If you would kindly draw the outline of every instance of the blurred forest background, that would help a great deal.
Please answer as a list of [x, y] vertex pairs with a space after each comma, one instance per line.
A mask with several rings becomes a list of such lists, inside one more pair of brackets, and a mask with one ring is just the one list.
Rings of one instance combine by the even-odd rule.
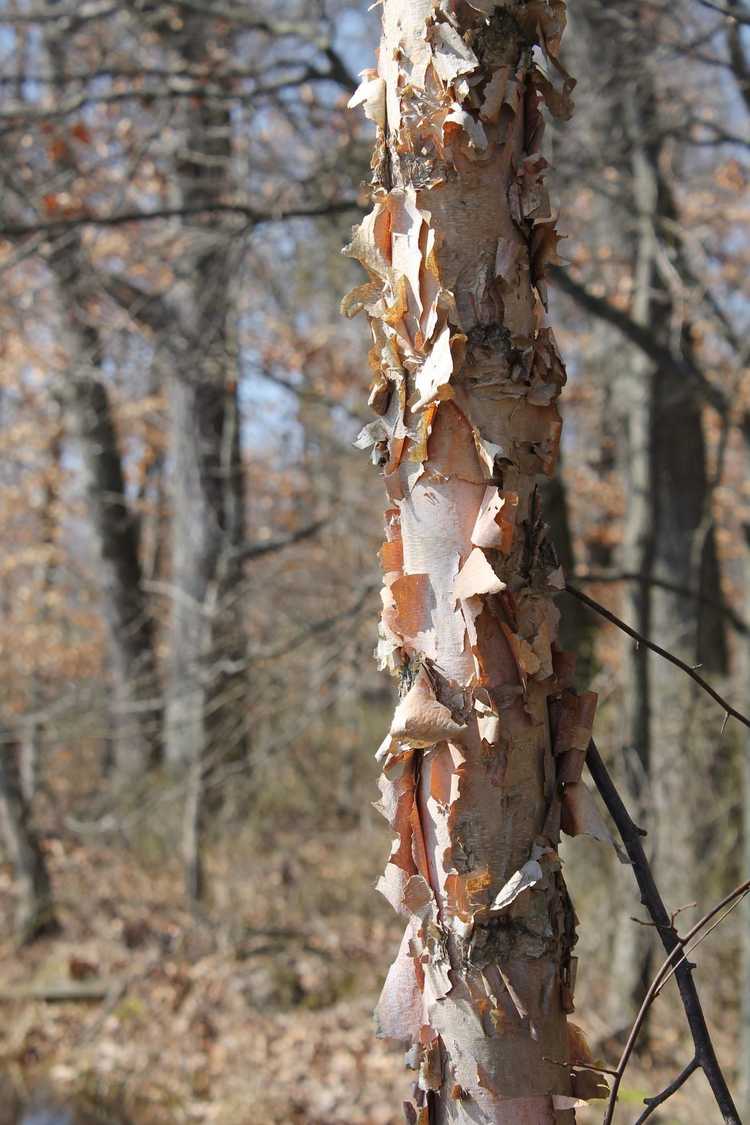
[[[14, 1125], [29, 1104], [66, 1106], [61, 1122], [382, 1125], [398, 1122], [407, 1080], [400, 1051], [373, 1039], [370, 1012], [400, 935], [400, 922], [373, 891], [391, 836], [375, 810], [375, 750], [389, 724], [394, 689], [374, 667], [383, 496], [376, 471], [351, 443], [367, 418], [367, 329], [339, 317], [338, 301], [362, 277], [340, 250], [366, 204], [373, 126], [345, 107], [377, 44], [379, 11], [362, 0], [2, 0], [0, 10], [0, 652], [0, 1123]], [[549, 130], [550, 181], [567, 238], [555, 276], [552, 319], [568, 366], [562, 469], [547, 488], [547, 511], [568, 576], [635, 627], [694, 665], [742, 709], [750, 694], [750, 385], [742, 376], [748, 357], [750, 5], [741, 0], [570, 0], [564, 63], [579, 79], [574, 120]], [[750, 746], [744, 732], [678, 672], [562, 593], [565, 646], [579, 649], [582, 681], [599, 693], [598, 742], [641, 824], [667, 905], [693, 920], [750, 871]], [[578, 1012], [599, 1056], [612, 1063], [655, 958], [631, 874], [604, 848], [578, 839], [565, 852], [580, 923]], [[720, 1054], [750, 1110], [750, 913], [739, 911], [700, 949], [700, 981]], [[647, 1042], [625, 1084], [623, 1121], [689, 1058], [678, 1004], [668, 988], [654, 1010]], [[699, 1125], [716, 1114], [699, 1079], [652, 1120]]]

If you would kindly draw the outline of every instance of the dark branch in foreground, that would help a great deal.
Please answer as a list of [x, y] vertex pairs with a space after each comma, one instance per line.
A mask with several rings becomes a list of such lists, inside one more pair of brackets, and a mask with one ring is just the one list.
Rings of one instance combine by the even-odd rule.
[[567, 583], [565, 591], [626, 633], [636, 641], [679, 668], [692, 679], [723, 708], [727, 716], [731, 716], [750, 729], [750, 718], [730, 705], [694, 668], [654, 642], [650, 640], [628, 625], [613, 613], [581, 591]]
[[[642, 831], [634, 823], [592, 739], [588, 748], [586, 763], [592, 778], [619, 832], [641, 894], [641, 900], [651, 919], [668, 956], [648, 993], [622, 1055], [612, 1089], [604, 1125], [612, 1125], [619, 1086], [647, 1010], [662, 985], [669, 971], [673, 970], [695, 1049], [694, 1066], [690, 1063], [672, 1084], [653, 1099], [647, 1099], [648, 1108], [639, 1120], [645, 1120], [655, 1108], [678, 1090], [698, 1066], [703, 1070], [726, 1125], [740, 1125], [741, 1121], [716, 1055], [693, 977], [693, 966], [684, 955], [687, 943], [728, 900], [716, 907], [683, 938], [677, 933], [656, 884], [641, 841]], [[740, 891], [734, 891], [729, 898], [736, 897]]]

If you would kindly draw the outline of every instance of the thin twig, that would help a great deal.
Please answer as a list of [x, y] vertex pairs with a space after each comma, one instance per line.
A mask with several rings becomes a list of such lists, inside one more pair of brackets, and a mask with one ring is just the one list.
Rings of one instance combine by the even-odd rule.
[[[651, 983], [632, 1027], [617, 1067], [617, 1075], [614, 1080], [603, 1125], [612, 1125], [620, 1084], [651, 1005], [658, 995], [667, 979], [684, 967], [691, 974], [694, 967], [685, 957], [685, 948], [692, 938], [731, 902], [745, 896], [750, 888], [750, 880], [737, 887], [719, 903], [715, 906], [683, 937], [676, 934], [676, 944], [662, 964]], [[717, 1100], [724, 1116], [725, 1122], [739, 1125], [740, 1120], [727, 1089], [730, 1101], [729, 1106], [724, 1106]], [[715, 1059], [709, 1032], [705, 1029], [706, 1042], [699, 1046], [696, 1042], [696, 1054], [700, 1061], [706, 1045], [710, 1045], [711, 1053]]]
[[665, 649], [641, 634], [599, 603], [570, 584], [566, 584], [565, 591], [616, 626], [639, 643], [682, 670], [716, 701], [720, 704], [726, 713], [750, 729], [750, 718], [730, 705], [723, 696], [719, 693], [691, 666]]
[[700, 1065], [697, 1058], [693, 1057], [676, 1078], [657, 1095], [644, 1099], [647, 1107], [638, 1118], [634, 1125], [640, 1125], [648, 1119], [655, 1110], [677, 1092]]
[[589, 582], [599, 584], [606, 583], [633, 582], [665, 590], [681, 597], [689, 599], [713, 609], [726, 618], [737, 632], [743, 635], [750, 633], [750, 628], [745, 620], [733, 609], [720, 599], [711, 597], [689, 587], [663, 579], [634, 572], [596, 571], [577, 572], [573, 575], [577, 581]]
[[291, 545], [295, 545], [313, 536], [327, 524], [327, 519], [319, 519], [283, 536], [238, 548], [234, 553], [244, 561], [257, 559], [262, 556], [282, 550]]
[[30, 234], [51, 233], [91, 225], [102, 227], [169, 219], [203, 216], [208, 219], [211, 215], [226, 213], [241, 216], [252, 226], [298, 218], [316, 218], [336, 215], [358, 209], [359, 204], [353, 200], [338, 200], [308, 207], [294, 207], [276, 212], [263, 212], [249, 205], [228, 203], [218, 203], [157, 208], [149, 211], [133, 210], [110, 214], [98, 214], [87, 213], [25, 223], [7, 223], [0, 225], [0, 237], [17, 238]]
[[[643, 832], [634, 823], [592, 739], [586, 759], [590, 774], [619, 832], [641, 894], [641, 900], [653, 922], [668, 957], [666, 971], [671, 968], [674, 960], [684, 952], [685, 943], [732, 900], [734, 892], [705, 918], [682, 940], [677, 933], [657, 887], [641, 841]], [[730, 1125], [740, 1125], [740, 1119], [714, 1049], [692, 973], [692, 965], [683, 957], [675, 967], [675, 975], [682, 1003], [695, 1048], [695, 1057], [705, 1074], [724, 1121]], [[627, 1054], [623, 1053], [618, 1069], [621, 1076], [614, 1081], [604, 1125], [611, 1125], [621, 1077], [640, 1028], [640, 1023], [630, 1036], [631, 1043]]]
[[672, 977], [683, 960], [687, 961], [694, 950], [707, 939], [714, 930], [737, 908], [747, 895], [750, 890], [750, 884], [745, 884], [731, 893], [738, 895], [718, 918], [689, 947], [684, 948], [682, 956], [665, 974], [659, 985], [654, 998], [658, 996]]

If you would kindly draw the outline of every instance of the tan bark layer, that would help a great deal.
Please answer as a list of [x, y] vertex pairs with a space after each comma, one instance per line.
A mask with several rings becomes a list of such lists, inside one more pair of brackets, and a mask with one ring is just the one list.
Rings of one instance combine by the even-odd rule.
[[566, 1017], [573, 1009], [575, 918], [563, 881], [557, 849], [560, 830], [607, 835], [580, 776], [597, 700], [570, 690], [574, 660], [556, 647], [558, 615], [553, 599], [564, 581], [540, 511], [538, 483], [553, 472], [562, 428], [556, 402], [566, 374], [545, 314], [544, 266], [556, 258], [557, 235], [544, 180], [542, 102], [554, 114], [569, 117], [572, 82], [556, 58], [566, 16], [563, 0], [497, 3], [490, 0], [385, 0], [379, 61], [353, 98], [378, 125], [372, 210], [355, 232], [348, 253], [363, 263], [370, 278], [343, 301], [346, 314], [367, 311], [373, 333], [371, 403], [378, 417], [359, 436], [383, 470], [388, 496], [379, 662], [401, 678], [401, 700], [381, 750], [381, 808], [396, 836], [379, 889], [407, 920], [407, 931], [377, 1007], [380, 1032], [409, 1043], [407, 1062], [419, 1072], [407, 1120], [423, 1123], [464, 1122], [552, 1123], [573, 1121], [577, 1101], [602, 1091], [594, 1073], [573, 1069], [588, 1059], [584, 1036]]

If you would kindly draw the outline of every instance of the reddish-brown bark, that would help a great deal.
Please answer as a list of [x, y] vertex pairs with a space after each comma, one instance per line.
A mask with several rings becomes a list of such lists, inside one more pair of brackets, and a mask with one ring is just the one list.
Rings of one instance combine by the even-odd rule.
[[553, 602], [563, 578], [540, 511], [538, 484], [554, 470], [562, 423], [555, 403], [566, 376], [545, 312], [544, 265], [556, 259], [557, 234], [544, 181], [542, 104], [557, 115], [569, 116], [572, 82], [556, 58], [566, 16], [564, 2], [513, 3], [385, 0], [378, 69], [368, 73], [354, 99], [378, 125], [372, 210], [356, 231], [348, 252], [363, 263], [371, 278], [344, 301], [345, 313], [367, 310], [373, 334], [371, 403], [378, 417], [359, 437], [383, 469], [388, 496], [379, 658], [401, 680], [401, 701], [382, 749], [381, 806], [397, 837], [379, 889], [407, 919], [407, 931], [377, 1007], [381, 1033], [409, 1042], [408, 1061], [418, 1072], [413, 1122], [571, 1122], [577, 1100], [602, 1091], [594, 1073], [574, 1069], [588, 1056], [583, 1035], [567, 1018], [573, 1007], [575, 918], [560, 871], [559, 831], [606, 833], [580, 776], [596, 699], [571, 691], [574, 660], [556, 647], [558, 613]]

